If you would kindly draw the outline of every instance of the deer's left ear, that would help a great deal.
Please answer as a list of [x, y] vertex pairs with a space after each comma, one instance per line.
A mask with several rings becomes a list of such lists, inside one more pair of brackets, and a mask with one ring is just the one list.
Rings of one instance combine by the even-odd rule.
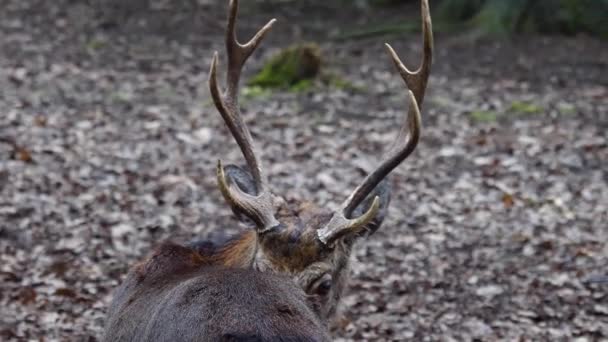
[[379, 209], [377, 214], [365, 227], [358, 236], [366, 237], [372, 235], [377, 230], [378, 230], [387, 214], [391, 198], [391, 187], [388, 179], [384, 179], [381, 183], [377, 185], [373, 191], [367, 196], [363, 202], [356, 207], [352, 215], [354, 217], [358, 217], [367, 212], [372, 204], [375, 197], [378, 196], [380, 201]]
[[253, 178], [250, 172], [245, 169], [235, 165], [229, 164], [224, 167], [224, 171], [226, 176], [230, 183], [234, 183], [244, 192], [250, 195], [255, 196], [257, 189]]

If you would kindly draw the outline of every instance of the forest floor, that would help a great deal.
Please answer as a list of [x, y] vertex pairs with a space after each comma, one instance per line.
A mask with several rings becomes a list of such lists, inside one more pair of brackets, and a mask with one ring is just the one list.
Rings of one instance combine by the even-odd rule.
[[[600, 281], [608, 272], [608, 43], [588, 37], [528, 36], [499, 41], [439, 32], [435, 37], [435, 62], [424, 107], [422, 139], [415, 153], [393, 173], [394, 193], [390, 213], [381, 230], [357, 246], [354, 254], [352, 279], [335, 337], [344, 340], [566, 340], [591, 341], [608, 339], [608, 283]], [[131, 266], [165, 238], [184, 241], [216, 231], [242, 229], [219, 194], [215, 178], [216, 160], [239, 162], [242, 157], [210, 101], [206, 83], [212, 52], [222, 49], [226, 4], [222, 1], [180, 1], [168, 9], [168, 1], [151, 1], [153, 8], [138, 8], [139, 1], [107, 1], [119, 7], [97, 7], [80, 2], [4, 0], [0, 17], [0, 340], [96, 340], [102, 332], [105, 312], [113, 291]], [[417, 20], [418, 8], [375, 9], [331, 8], [333, 2], [294, 1], [269, 3], [243, 3], [240, 25], [243, 38], [274, 16], [280, 20], [248, 65], [249, 76], [271, 55], [291, 43], [312, 40], [321, 43], [326, 67], [354, 86], [346, 89], [319, 84], [304, 92], [274, 91], [268, 95], [243, 98], [244, 115], [261, 150], [273, 191], [287, 198], [307, 199], [334, 208], [375, 164], [393, 139], [406, 110], [405, 87], [388, 60], [381, 44], [389, 40], [410, 67], [420, 61], [421, 45], [418, 33], [340, 40], [340, 34], [371, 24]]]

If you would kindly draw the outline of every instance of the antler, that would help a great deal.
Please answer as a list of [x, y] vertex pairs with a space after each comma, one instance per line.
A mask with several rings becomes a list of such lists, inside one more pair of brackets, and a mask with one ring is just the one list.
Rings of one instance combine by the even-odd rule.
[[[379, 208], [379, 198], [376, 196], [368, 210], [362, 215], [356, 218], [350, 218], [354, 210], [374, 189], [383, 179], [413, 152], [419, 141], [421, 125], [420, 108], [423, 101], [432, 61], [433, 45], [432, 25], [429, 8], [428, 0], [422, 0], [421, 8], [422, 16], [422, 30], [424, 49], [422, 63], [418, 70], [413, 72], [404, 65], [392, 47], [386, 43], [388, 52], [401, 76], [409, 89], [409, 108], [406, 120], [393, 149], [386, 155], [379, 167], [369, 174], [363, 181], [351, 194], [335, 213], [325, 227], [317, 231], [319, 240], [326, 244], [330, 244], [340, 237], [353, 233], [357, 233], [367, 225], [377, 215]], [[399, 144], [402, 140], [405, 144]]]
[[270, 20], [248, 43], [242, 44], [238, 42], [235, 29], [238, 10], [238, 0], [230, 0], [230, 6], [226, 38], [226, 49], [228, 57], [228, 67], [226, 79], [227, 86], [225, 94], [221, 95], [217, 80], [217, 74], [218, 52], [214, 54], [210, 70], [209, 85], [213, 101], [241, 150], [251, 173], [256, 187], [256, 195], [251, 195], [241, 190], [236, 183], [227, 180], [221, 160], [218, 160], [217, 171], [218, 182], [221, 191], [226, 200], [239, 209], [256, 223], [259, 230], [263, 232], [279, 224], [274, 215], [271, 195], [267, 188], [267, 180], [263, 172], [249, 131], [241, 116], [238, 103], [239, 82], [242, 69], [248, 58], [258, 46], [275, 21], [275, 19]]

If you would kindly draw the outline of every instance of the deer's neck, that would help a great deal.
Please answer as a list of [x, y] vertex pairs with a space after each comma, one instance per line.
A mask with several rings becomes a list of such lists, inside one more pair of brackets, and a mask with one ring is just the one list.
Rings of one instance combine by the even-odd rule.
[[247, 230], [235, 236], [212, 251], [211, 255], [207, 256], [212, 260], [211, 264], [222, 265], [231, 268], [251, 268], [254, 264], [256, 253], [258, 249], [258, 240], [256, 232], [252, 230]]

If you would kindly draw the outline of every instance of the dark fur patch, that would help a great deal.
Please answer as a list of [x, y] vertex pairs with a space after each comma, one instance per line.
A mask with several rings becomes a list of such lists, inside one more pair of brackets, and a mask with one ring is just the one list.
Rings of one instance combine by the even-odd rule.
[[135, 266], [135, 272], [138, 277], [138, 281], [142, 282], [147, 280], [164, 279], [165, 276], [172, 276], [178, 274], [191, 272], [206, 263], [203, 257], [195, 250], [169, 242], [165, 242], [156, 249], [148, 259], [141, 263]]

